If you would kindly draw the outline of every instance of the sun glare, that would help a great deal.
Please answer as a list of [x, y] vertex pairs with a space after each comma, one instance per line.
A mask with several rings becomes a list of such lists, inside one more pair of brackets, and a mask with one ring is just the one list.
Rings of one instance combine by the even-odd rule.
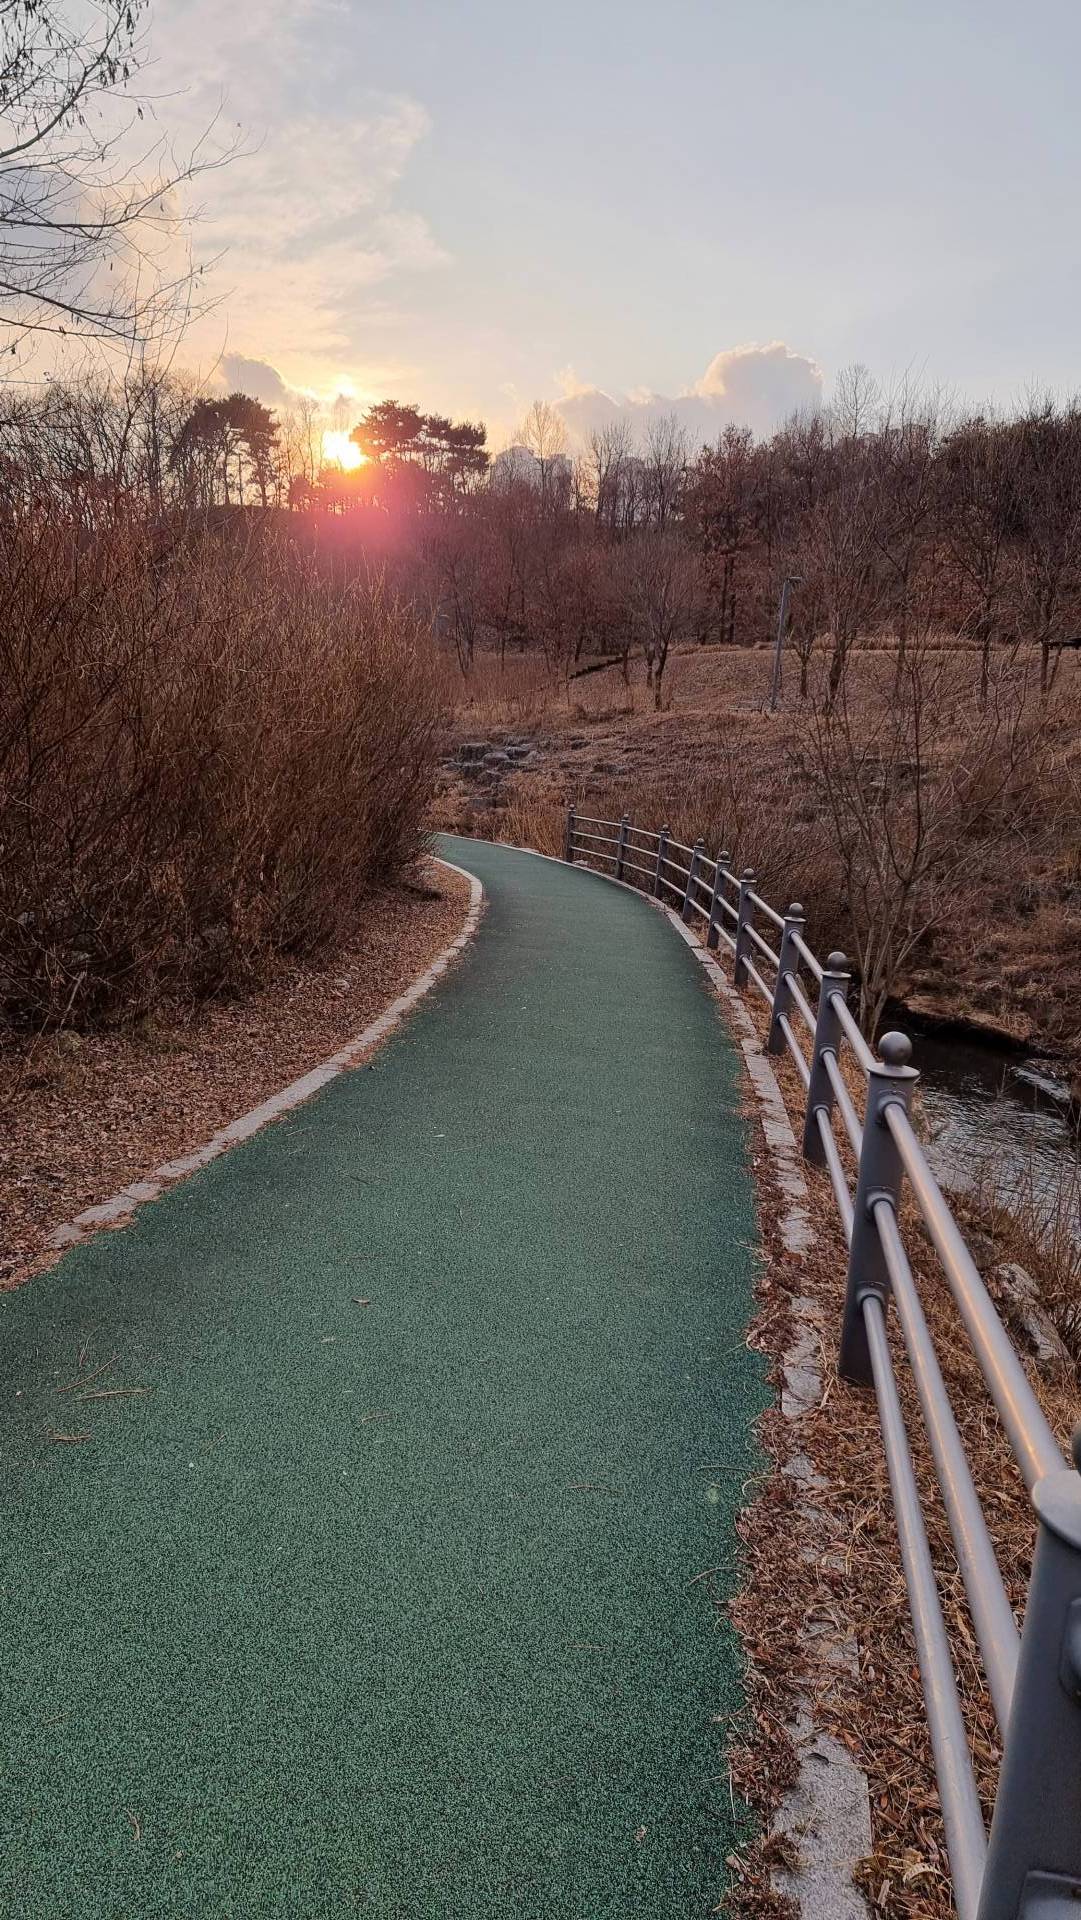
[[354, 470], [366, 463], [366, 457], [345, 431], [327, 430], [322, 434], [322, 451], [324, 464], [336, 466], [348, 471]]

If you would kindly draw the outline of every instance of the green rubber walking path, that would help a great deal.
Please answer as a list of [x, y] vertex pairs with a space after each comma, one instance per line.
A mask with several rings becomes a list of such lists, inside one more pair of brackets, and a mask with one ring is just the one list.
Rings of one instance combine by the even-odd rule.
[[2, 1548], [0, 1913], [24, 1920], [313, 1920], [342, 1915], [591, 1920], [707, 1915], [718, 1900], [737, 1827], [724, 1762], [724, 1718], [740, 1705], [739, 1654], [722, 1608], [736, 1556], [733, 1517], [755, 1456], [748, 1428], [766, 1396], [759, 1364], [743, 1343], [752, 1298], [754, 1225], [735, 1057], [692, 954], [648, 904], [583, 872], [482, 843], [445, 841], [444, 850], [480, 875], [489, 899], [475, 945], [368, 1068], [344, 1075], [311, 1102], [0, 1302]]

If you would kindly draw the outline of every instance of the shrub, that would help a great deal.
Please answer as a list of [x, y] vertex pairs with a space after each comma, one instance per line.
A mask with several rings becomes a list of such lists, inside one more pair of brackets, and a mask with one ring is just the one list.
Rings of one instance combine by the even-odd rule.
[[183, 528], [167, 536], [123, 515], [90, 532], [51, 509], [8, 507], [0, 523], [0, 1002], [9, 1021], [86, 1024], [143, 1011], [163, 990], [197, 997], [250, 984], [278, 953], [315, 953], [354, 930], [365, 891], [396, 876], [421, 851], [438, 747], [440, 704], [426, 630], [413, 613], [372, 585], [331, 586], [304, 561], [253, 531], [242, 544]]

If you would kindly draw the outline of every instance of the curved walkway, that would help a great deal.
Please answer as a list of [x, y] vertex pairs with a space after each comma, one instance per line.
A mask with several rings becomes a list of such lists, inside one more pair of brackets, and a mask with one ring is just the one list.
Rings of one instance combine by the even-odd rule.
[[308, 1920], [357, 1914], [448, 1920], [636, 1920], [708, 1914], [718, 1898], [734, 1832], [721, 1723], [739, 1704], [739, 1657], [722, 1608], [735, 1555], [733, 1516], [754, 1457], [748, 1425], [765, 1400], [760, 1367], [743, 1343], [751, 1307], [753, 1219], [736, 1061], [692, 955], [647, 904], [584, 873], [481, 843], [445, 841], [445, 851], [481, 876], [489, 897], [475, 946], [368, 1068], [343, 1076], [316, 1099], [0, 1303], [3, 1539], [0, 1911], [27, 1920]]

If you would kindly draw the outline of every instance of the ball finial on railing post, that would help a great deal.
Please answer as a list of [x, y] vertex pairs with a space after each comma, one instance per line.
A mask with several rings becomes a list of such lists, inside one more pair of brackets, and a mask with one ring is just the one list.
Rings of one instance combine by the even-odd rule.
[[827, 956], [826, 969], [829, 973], [847, 974], [848, 968], [847, 956], [841, 950], [834, 950]]
[[904, 1033], [897, 1031], [891, 1031], [882, 1036], [878, 1045], [879, 1056], [888, 1068], [895, 1069], [904, 1068], [910, 1065], [913, 1050], [911, 1039]]

